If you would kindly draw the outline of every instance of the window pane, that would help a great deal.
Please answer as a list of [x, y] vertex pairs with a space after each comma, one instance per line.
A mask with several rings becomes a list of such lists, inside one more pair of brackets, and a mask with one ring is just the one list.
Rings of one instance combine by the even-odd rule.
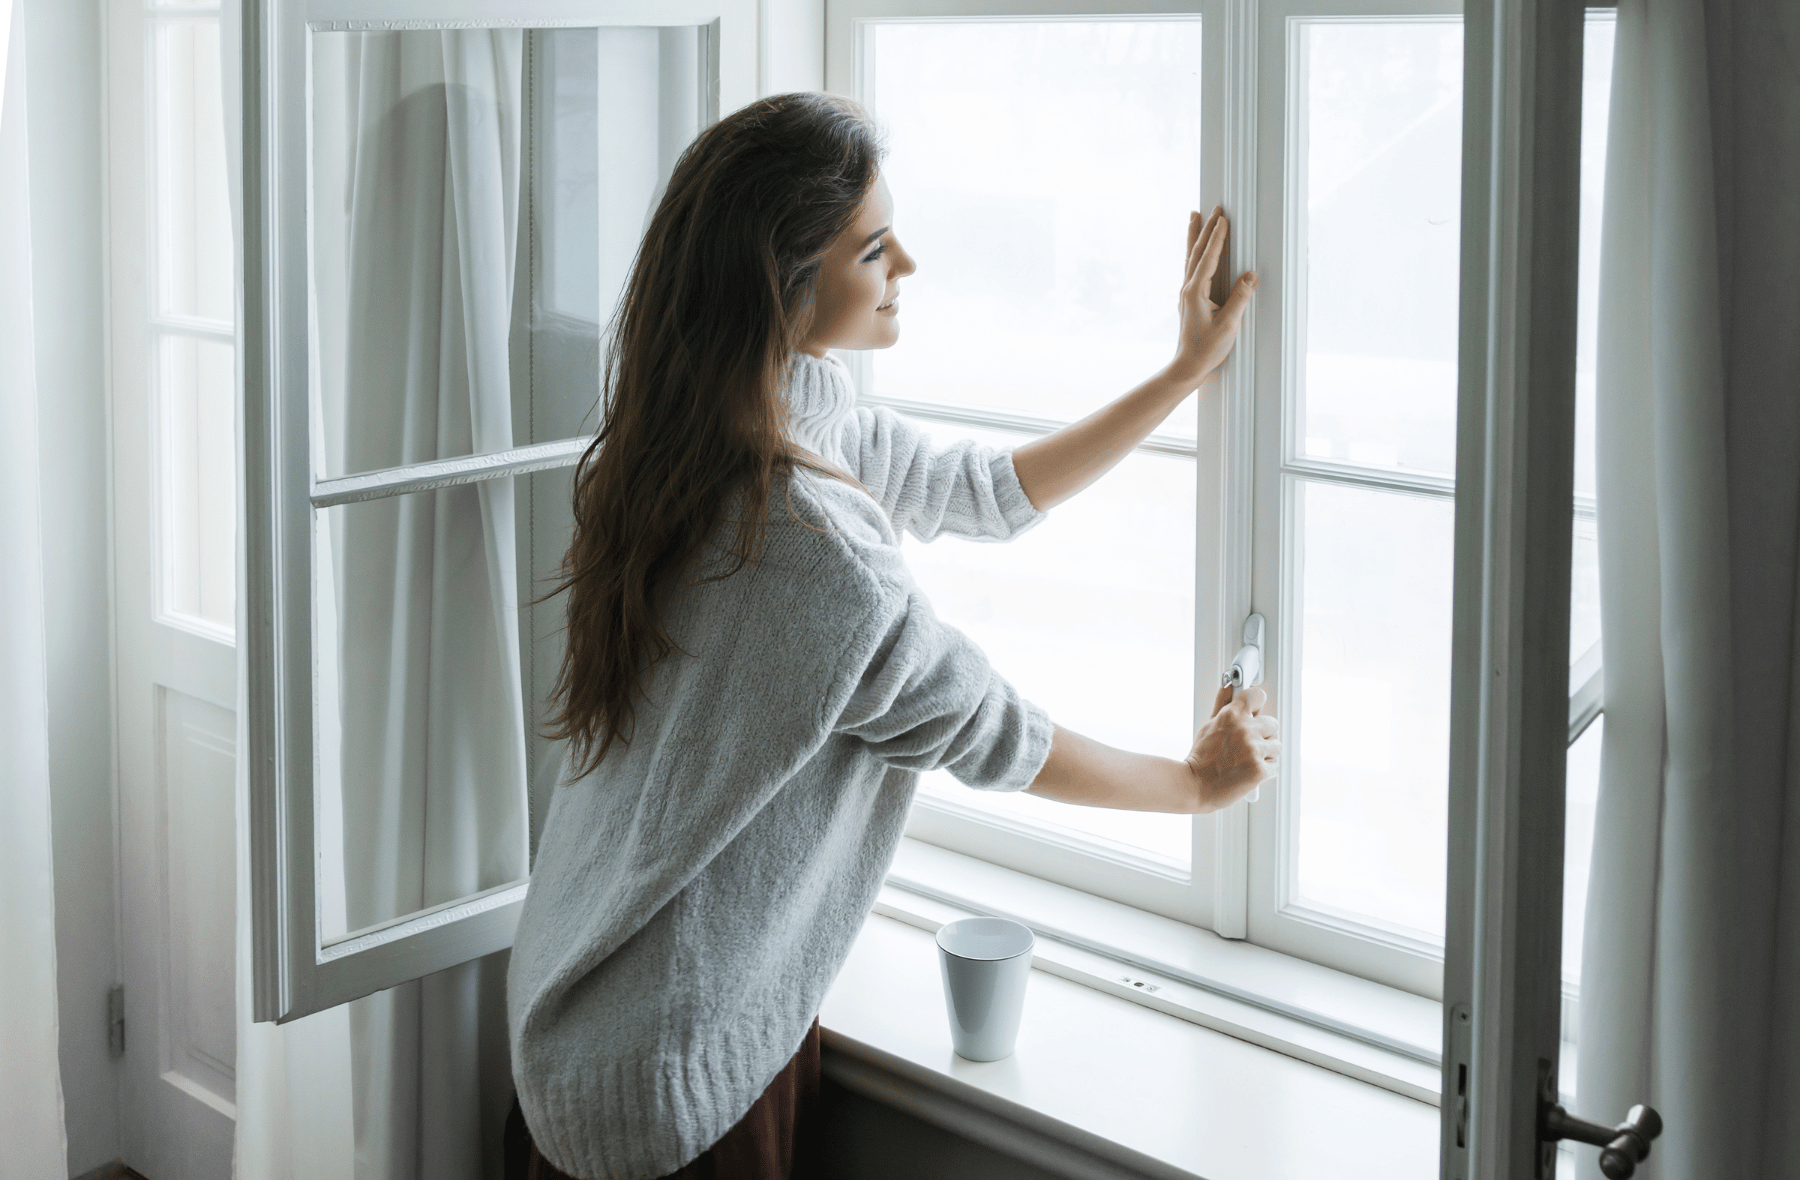
[[1591, 864], [1600, 775], [1600, 761], [1605, 719], [1602, 713], [1568, 750], [1566, 786], [1562, 976], [1567, 984], [1579, 984], [1584, 929], [1586, 896]]
[[[1584, 52], [1576, 388], [1575, 517], [1574, 523], [1570, 661], [1573, 667], [1600, 639], [1598, 560], [1595, 514], [1595, 411], [1600, 222], [1604, 192], [1605, 158], [1613, 47], [1616, 20], [1614, 12], [1590, 13], [1585, 23]], [[1571, 691], [1581, 687], [1571, 681]]]
[[218, 22], [210, 18], [165, 21], [157, 31], [155, 84], [160, 114], [155, 156], [158, 180], [156, 257], [161, 311], [229, 323], [234, 319], [232, 228], [228, 202]]
[[158, 443], [163, 526], [158, 549], [164, 611], [203, 620], [230, 631], [235, 625], [235, 352], [230, 344], [179, 336], [164, 336], [159, 343]]
[[1449, 716], [1453, 501], [1295, 479], [1290, 484], [1294, 530], [1288, 551], [1298, 599], [1292, 610], [1300, 625], [1289, 637], [1299, 675], [1298, 693], [1284, 689], [1287, 765], [1281, 786], [1297, 809], [1297, 892], [1302, 903], [1441, 938], [1443, 927]]
[[[1060, 724], [1117, 748], [1181, 758], [1191, 748], [1194, 718], [1193, 617], [1195, 466], [1184, 458], [1135, 453], [1082, 495], [1062, 505], [1031, 531], [1005, 547], [945, 537], [928, 544], [905, 538], [906, 560], [940, 617], [960, 628], [982, 646], [998, 671]], [[1191, 856], [1189, 817], [1072, 806], [1019, 793], [974, 792], [943, 772], [924, 776], [922, 790], [1020, 822], [1038, 823], [1186, 868]], [[971, 438], [993, 447], [1014, 447], [1026, 437], [920, 422], [941, 440]]]
[[[895, 229], [920, 269], [902, 284], [903, 344], [872, 356], [875, 392], [884, 396], [991, 408], [1064, 420], [1077, 419], [1168, 362], [1173, 353], [1188, 211], [1199, 207], [1201, 26], [1197, 20], [1040, 21], [946, 21], [875, 24], [864, 34], [865, 97], [891, 136], [885, 172], [895, 203]], [[1192, 436], [1195, 420], [1191, 400], [1159, 429]]]
[[320, 910], [327, 940], [526, 876], [529, 815], [524, 685], [534, 679], [526, 662], [532, 647], [521, 619], [521, 536], [526, 480], [501, 479], [334, 507], [314, 513], [314, 663]]
[[313, 34], [311, 61], [311, 269], [319, 473], [330, 477], [553, 440], [592, 431], [599, 393], [601, 338], [661, 182], [701, 123], [706, 79], [701, 28], [673, 27], [546, 30], [475, 29]]
[[1297, 292], [1300, 397], [1297, 448], [1301, 455], [1366, 465], [1450, 474], [1454, 473], [1460, 172], [1461, 23], [1455, 19], [1300, 23], [1293, 47], [1301, 87], [1294, 152]]

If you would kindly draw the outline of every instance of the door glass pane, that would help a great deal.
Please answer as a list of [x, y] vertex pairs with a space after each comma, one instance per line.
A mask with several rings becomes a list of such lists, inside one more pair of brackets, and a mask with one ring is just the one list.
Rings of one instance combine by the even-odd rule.
[[231, 344], [170, 334], [159, 339], [157, 368], [158, 442], [162, 532], [158, 539], [162, 611], [197, 619], [229, 633], [235, 626], [235, 351]]
[[489, 29], [314, 33], [310, 149], [313, 217], [310, 228], [316, 471], [330, 477], [513, 447], [592, 431], [599, 392], [600, 338], [656, 197], [678, 153], [711, 115], [701, 27], [522, 30]]
[[525, 877], [527, 870], [531, 793], [553, 753], [537, 738], [545, 668], [560, 654], [544, 625], [561, 600], [536, 610], [520, 610], [542, 586], [542, 568], [561, 553], [567, 529], [534, 535], [533, 503], [552, 516], [567, 485], [552, 476], [536, 488], [537, 477], [506, 478], [333, 507], [315, 512], [314, 573], [315, 759], [321, 913], [327, 940]]
[[[1005, 547], [944, 536], [928, 544], [904, 538], [906, 560], [938, 615], [981, 644], [998, 672], [1064, 726], [1115, 747], [1182, 759], [1190, 750], [1194, 731], [1193, 596], [1195, 517], [1195, 464], [1184, 458], [1136, 452], [1080, 496], [1064, 504], [1032, 530]], [[939, 771], [923, 777], [921, 791], [1018, 822], [1051, 826], [1063, 832], [1186, 868], [1191, 858], [1190, 817], [1073, 806], [1018, 793], [973, 791]], [[941, 442], [968, 438], [996, 448], [1014, 448], [1028, 437], [920, 422]]]
[[1449, 723], [1453, 501], [1296, 479], [1288, 484], [1293, 525], [1288, 553], [1295, 589], [1289, 636], [1299, 677], [1297, 710], [1293, 693], [1286, 693], [1284, 790], [1298, 811], [1295, 891], [1303, 904], [1354, 915], [1362, 920], [1442, 937], [1443, 923]]
[[200, 318], [228, 324], [234, 320], [233, 249], [227, 182], [218, 21], [210, 18], [161, 21], [155, 36], [155, 88], [158, 110], [155, 159], [157, 179], [155, 256], [157, 261], [158, 309], [167, 314]]
[[[895, 203], [895, 232], [919, 265], [902, 286], [903, 344], [872, 355], [875, 393], [882, 396], [989, 408], [1062, 420], [1077, 419], [1169, 361], [1176, 338], [1176, 297], [1182, 276], [1187, 216], [1200, 203], [1200, 26], [1198, 20], [935, 21], [873, 24], [863, 35], [864, 96], [890, 135], [885, 172]], [[1191, 399], [1160, 430], [1192, 436], [1195, 418]]]
[[1303, 456], [1371, 466], [1454, 474], [1460, 170], [1462, 28], [1456, 17], [1443, 19], [1300, 22], [1291, 49], [1300, 86], [1291, 170], [1298, 237], [1293, 254], [1301, 323], [1293, 340], [1300, 386], [1295, 448]]

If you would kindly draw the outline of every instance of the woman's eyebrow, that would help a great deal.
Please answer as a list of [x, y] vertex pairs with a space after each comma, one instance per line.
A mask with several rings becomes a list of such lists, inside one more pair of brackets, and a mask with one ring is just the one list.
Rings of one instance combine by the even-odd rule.
[[882, 228], [869, 235], [862, 241], [861, 246], [865, 247], [873, 243], [891, 230], [891, 225], [882, 227]]

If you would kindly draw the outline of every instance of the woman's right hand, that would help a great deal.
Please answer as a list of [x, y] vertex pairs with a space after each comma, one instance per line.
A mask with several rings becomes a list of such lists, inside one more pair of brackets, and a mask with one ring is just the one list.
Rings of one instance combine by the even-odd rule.
[[1199, 811], [1219, 810], [1243, 797], [1276, 774], [1280, 755], [1279, 724], [1275, 717], [1262, 712], [1268, 698], [1261, 688], [1246, 688], [1233, 700], [1233, 688], [1224, 685], [1217, 694], [1212, 717], [1202, 726], [1186, 761], [1199, 793]]

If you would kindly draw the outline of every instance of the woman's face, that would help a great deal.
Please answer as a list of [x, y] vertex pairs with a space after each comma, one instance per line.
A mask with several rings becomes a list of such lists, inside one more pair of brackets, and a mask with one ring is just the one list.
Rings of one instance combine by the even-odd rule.
[[856, 220], [833, 245], [822, 262], [815, 292], [814, 320], [803, 350], [821, 358], [828, 348], [855, 349], [890, 348], [898, 339], [898, 279], [915, 272], [915, 265], [892, 231], [892, 201], [884, 181], [879, 177], [865, 197]]

